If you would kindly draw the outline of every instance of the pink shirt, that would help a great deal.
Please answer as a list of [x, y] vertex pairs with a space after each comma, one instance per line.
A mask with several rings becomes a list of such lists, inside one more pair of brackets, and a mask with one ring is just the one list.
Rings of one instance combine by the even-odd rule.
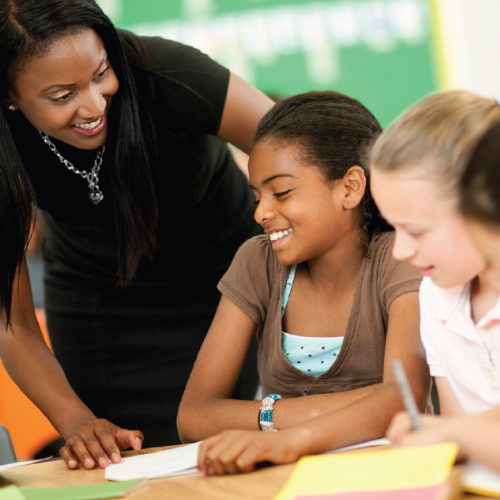
[[430, 278], [424, 278], [420, 290], [421, 326], [421, 337], [425, 348], [431, 376], [446, 377], [466, 414], [476, 414], [500, 405], [500, 296], [493, 308], [476, 325], [472, 319], [470, 297], [470, 283], [452, 288], [442, 289], [433, 284]]

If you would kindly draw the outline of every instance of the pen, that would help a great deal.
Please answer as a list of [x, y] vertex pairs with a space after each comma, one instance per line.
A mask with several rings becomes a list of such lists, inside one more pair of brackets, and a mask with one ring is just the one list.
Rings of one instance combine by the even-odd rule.
[[410, 417], [412, 428], [416, 430], [420, 428], [421, 424], [419, 416], [419, 412], [409, 385], [404, 369], [400, 360], [395, 358], [392, 362], [392, 367], [400, 393], [407, 411]]

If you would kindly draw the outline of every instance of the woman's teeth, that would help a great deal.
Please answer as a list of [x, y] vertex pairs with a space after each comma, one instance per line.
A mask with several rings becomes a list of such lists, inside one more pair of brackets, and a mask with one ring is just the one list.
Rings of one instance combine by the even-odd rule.
[[270, 239], [271, 241], [275, 241], [284, 237], [291, 233], [293, 230], [291, 227], [290, 229], [282, 231], [278, 231], [270, 234]]
[[102, 117], [102, 115], [99, 119], [94, 122], [83, 124], [76, 125], [77, 127], [82, 128], [88, 130], [90, 130], [96, 127], [100, 124]]

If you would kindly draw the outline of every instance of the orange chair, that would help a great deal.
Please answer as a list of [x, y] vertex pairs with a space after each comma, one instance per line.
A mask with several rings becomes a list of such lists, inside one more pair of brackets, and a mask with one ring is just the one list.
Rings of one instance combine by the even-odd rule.
[[[0, 362], [0, 421], [9, 431], [18, 461], [29, 459], [46, 444], [60, 437], [60, 436], [41, 412], [22, 392], [10, 378], [2, 364]], [[50, 346], [45, 319], [44, 309], [37, 309], [36, 314], [47, 345]]]

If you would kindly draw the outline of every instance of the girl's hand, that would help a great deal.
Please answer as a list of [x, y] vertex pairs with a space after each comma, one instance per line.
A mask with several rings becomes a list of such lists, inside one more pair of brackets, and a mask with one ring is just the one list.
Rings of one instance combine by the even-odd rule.
[[300, 433], [296, 431], [291, 433], [284, 431], [273, 433], [268, 433], [260, 431], [226, 431], [202, 442], [199, 453], [198, 462], [199, 476], [204, 477], [212, 475], [234, 474], [240, 472], [248, 472], [254, 470], [260, 462], [270, 462], [276, 464], [287, 464], [296, 461], [303, 453], [300, 441]]
[[420, 415], [422, 427], [418, 430], [412, 430], [410, 417], [407, 412], [400, 412], [395, 415], [387, 431], [386, 436], [391, 442], [392, 446], [402, 447], [421, 446], [440, 443], [452, 440], [449, 430], [451, 432], [451, 419], [443, 417]]
[[113, 463], [119, 463], [121, 459], [120, 451], [131, 447], [135, 450], [141, 449], [144, 438], [142, 432], [123, 429], [104, 419], [94, 418], [86, 422], [80, 423], [66, 440], [65, 446], [60, 449], [60, 454], [70, 469], [78, 468], [78, 462], [81, 462], [85, 469], [93, 469], [96, 463], [103, 469], [109, 465], [109, 460]]

